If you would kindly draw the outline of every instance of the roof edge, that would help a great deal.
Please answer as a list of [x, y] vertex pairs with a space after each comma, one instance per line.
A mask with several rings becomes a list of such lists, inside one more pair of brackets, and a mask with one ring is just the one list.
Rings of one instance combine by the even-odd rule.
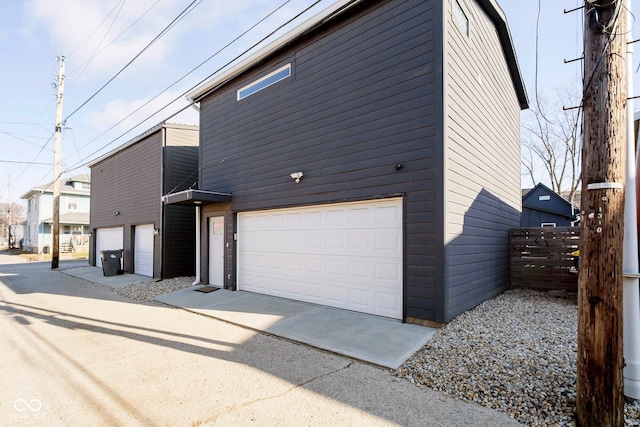
[[495, 0], [477, 0], [478, 3], [493, 22], [499, 37], [511, 77], [514, 85], [521, 109], [524, 110], [529, 108], [529, 103], [525, 85], [522, 76], [516, 54], [514, 45], [505, 15], [501, 8]]
[[203, 97], [207, 95], [232, 79], [236, 77], [258, 62], [266, 58], [273, 53], [325, 22], [341, 14], [364, 0], [339, 0], [318, 13], [251, 55], [204, 83], [198, 86], [186, 95], [186, 99], [191, 102], [197, 102]]

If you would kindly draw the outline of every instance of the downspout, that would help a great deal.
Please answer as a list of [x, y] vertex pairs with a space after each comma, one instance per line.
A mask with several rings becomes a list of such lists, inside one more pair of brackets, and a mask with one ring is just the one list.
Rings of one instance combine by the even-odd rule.
[[[623, 350], [625, 365], [623, 371], [624, 395], [632, 399], [640, 399], [640, 304], [638, 242], [636, 186], [636, 155], [634, 135], [634, 115], [633, 100], [627, 99], [626, 173], [624, 215], [623, 264]], [[627, 93], [633, 94], [633, 58], [632, 31], [631, 0], [625, 0], [627, 13], [627, 52], [626, 56], [627, 68]]]
[[195, 242], [195, 246], [196, 252], [195, 259], [196, 263], [195, 280], [192, 284], [192, 286], [196, 285], [200, 283], [200, 274], [201, 265], [200, 254], [201, 250], [200, 245], [201, 241], [200, 234], [200, 206], [196, 204], [196, 223]]

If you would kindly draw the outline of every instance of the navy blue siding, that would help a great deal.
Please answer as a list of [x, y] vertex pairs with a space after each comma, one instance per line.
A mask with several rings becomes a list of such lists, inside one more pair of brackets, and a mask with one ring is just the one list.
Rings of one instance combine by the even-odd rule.
[[[274, 56], [201, 101], [201, 163], [207, 166], [201, 170], [200, 189], [232, 193], [231, 213], [239, 211], [404, 195], [405, 233], [405, 317], [434, 320], [441, 309], [442, 263], [437, 262], [442, 253], [442, 200], [437, 200], [440, 177], [437, 171], [442, 161], [438, 156], [442, 139], [442, 98], [438, 75], [441, 71], [441, 6], [435, 2], [408, 0], [369, 3]], [[290, 62], [293, 76], [241, 101], [237, 102], [235, 90]], [[304, 177], [301, 183], [295, 184], [288, 174], [303, 170]]]

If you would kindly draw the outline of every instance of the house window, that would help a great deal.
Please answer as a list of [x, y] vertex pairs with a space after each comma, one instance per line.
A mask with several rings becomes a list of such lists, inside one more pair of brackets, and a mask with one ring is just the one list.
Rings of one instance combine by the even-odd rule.
[[78, 208], [78, 197], [76, 196], [69, 196], [67, 197], [68, 205], [68, 210], [77, 210]]
[[539, 201], [546, 201], [550, 200], [550, 195], [543, 195], [539, 196]]
[[469, 36], [469, 21], [464, 11], [458, 1], [454, 0], [453, 3], [453, 16], [458, 28], [462, 31], [465, 36]]
[[556, 223], [541, 223], [541, 227], [556, 227]]
[[238, 101], [247, 97], [257, 92], [286, 78], [291, 76], [291, 64], [287, 64], [287, 65], [278, 69], [256, 81], [243, 87], [237, 91], [237, 99]]

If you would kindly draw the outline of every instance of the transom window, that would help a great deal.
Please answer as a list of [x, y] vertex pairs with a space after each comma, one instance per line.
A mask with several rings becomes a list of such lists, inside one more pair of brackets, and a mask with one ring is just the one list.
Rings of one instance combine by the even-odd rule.
[[464, 11], [458, 1], [454, 0], [453, 3], [453, 16], [456, 23], [459, 28], [465, 36], [469, 36], [469, 21]]
[[238, 101], [247, 97], [257, 92], [286, 78], [291, 76], [291, 65], [290, 63], [255, 81], [243, 87], [237, 91], [237, 99]]

